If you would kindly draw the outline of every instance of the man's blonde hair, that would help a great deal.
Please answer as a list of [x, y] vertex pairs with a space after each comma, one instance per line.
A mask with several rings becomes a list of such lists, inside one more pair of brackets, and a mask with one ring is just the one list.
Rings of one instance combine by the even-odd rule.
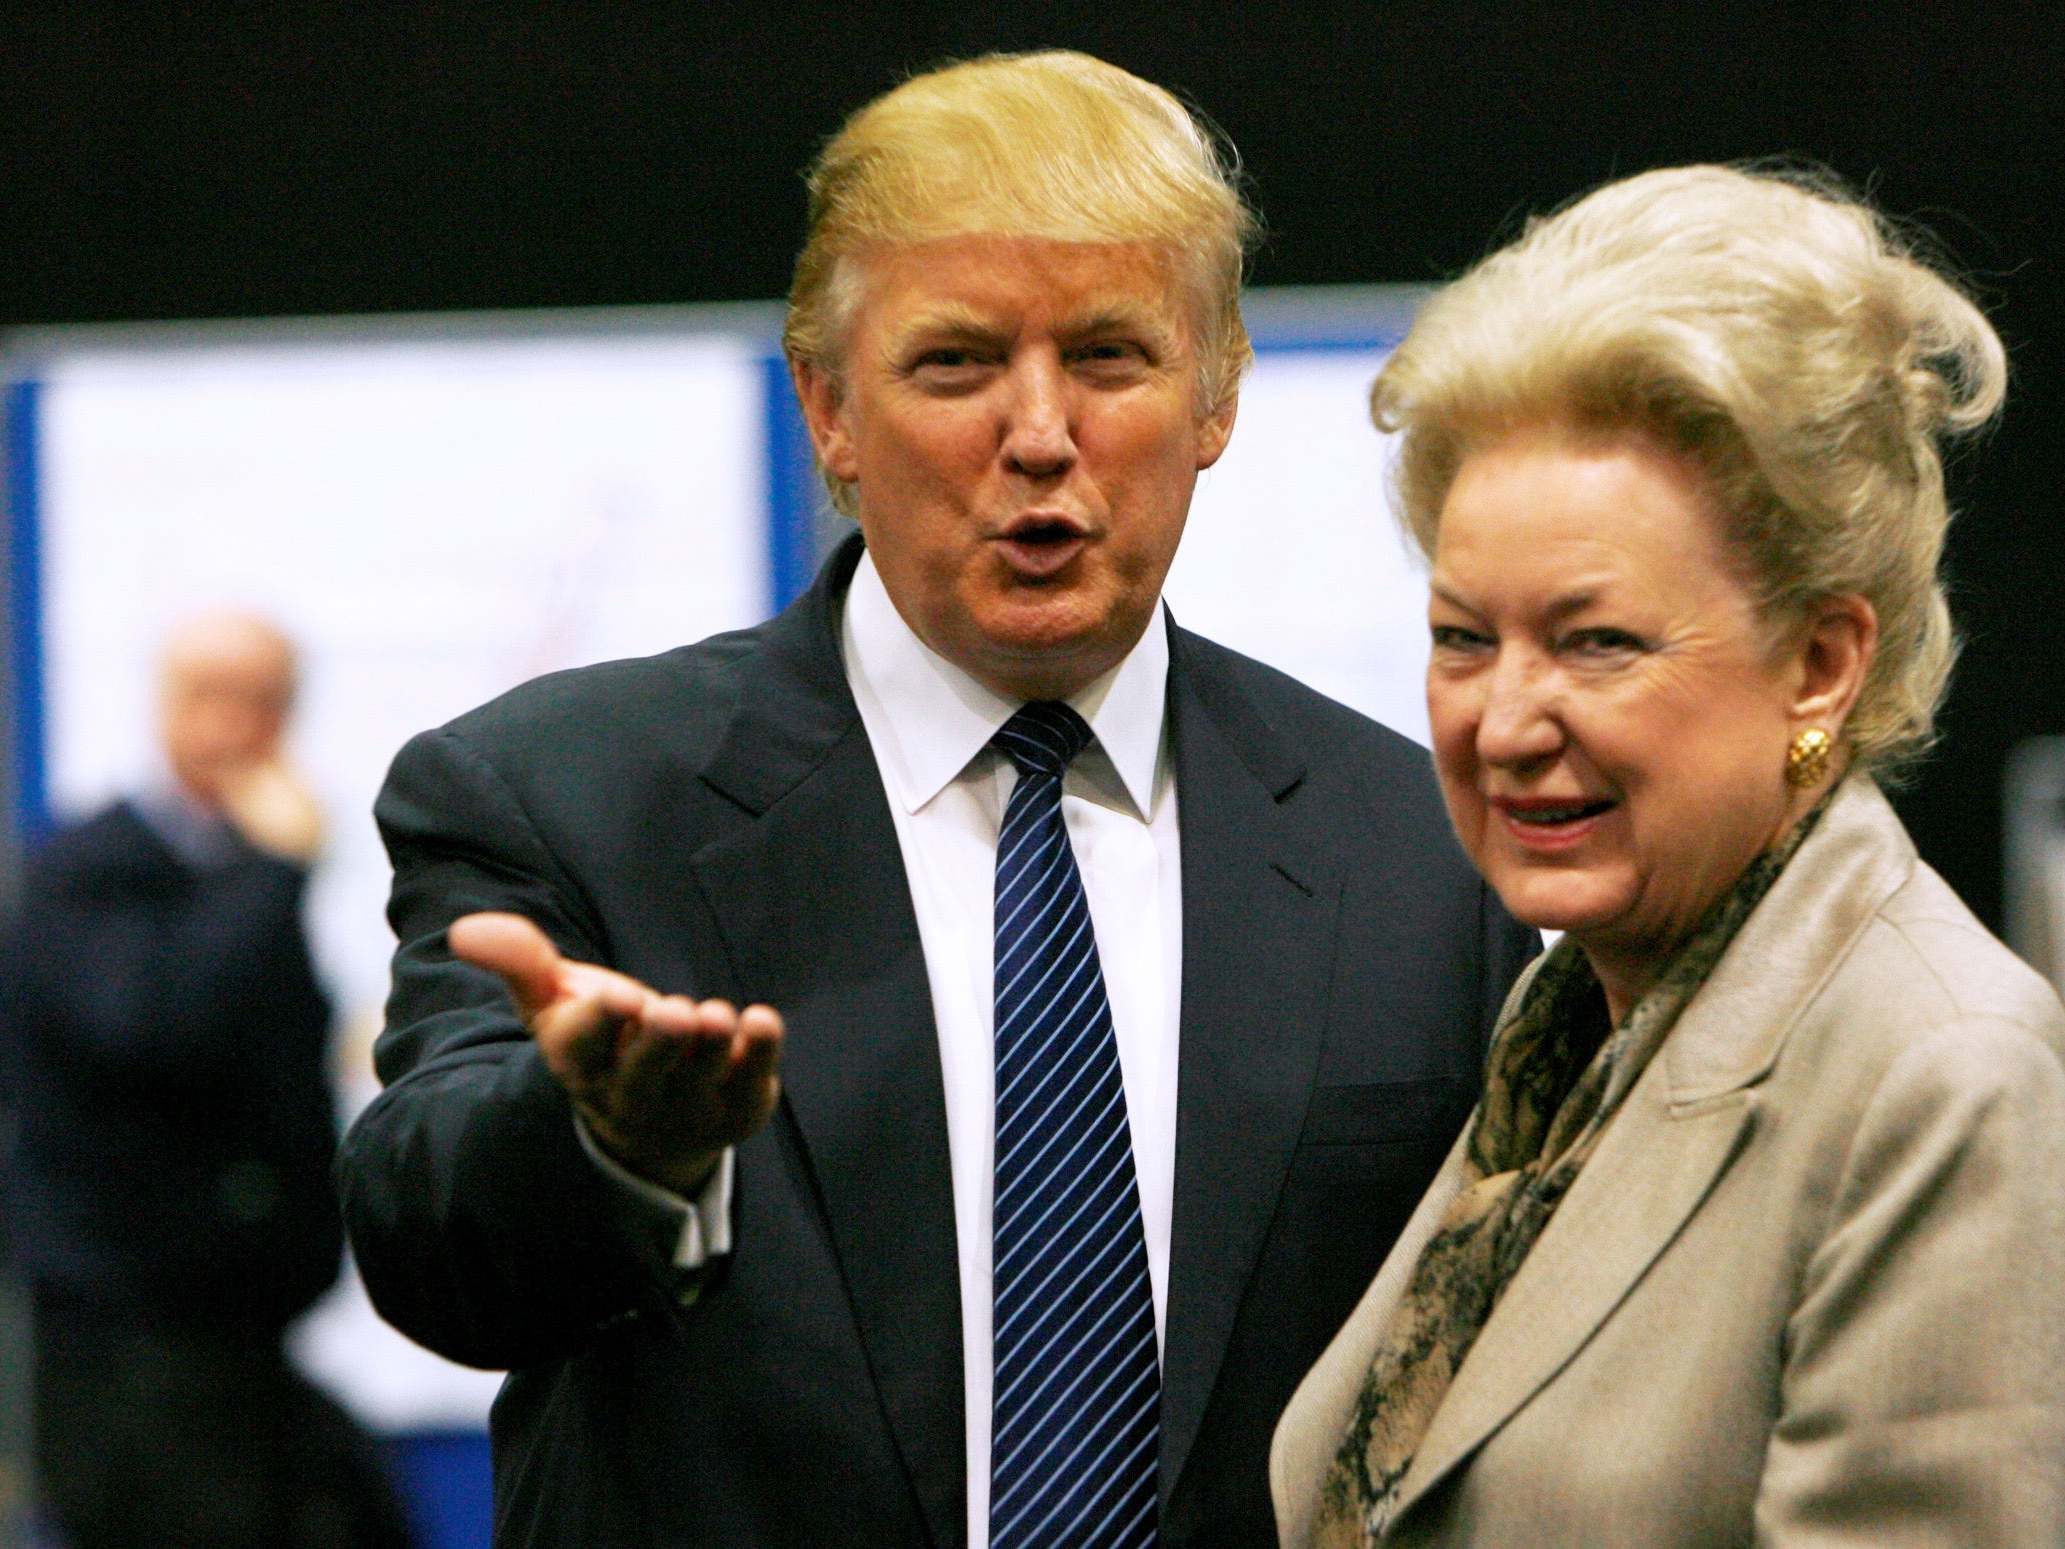
[[[808, 174], [808, 232], [793, 275], [782, 343], [791, 362], [839, 379], [860, 285], [855, 261], [871, 249], [977, 233], [1084, 242], [1149, 243], [1166, 250], [1189, 299], [1199, 362], [1198, 402], [1201, 414], [1230, 403], [1253, 354], [1238, 305], [1244, 265], [1258, 222], [1237, 188], [1237, 166], [1230, 146], [1170, 93], [1103, 61], [1074, 51], [989, 55], [917, 75], [857, 111], [825, 147]], [[851, 511], [851, 491], [827, 476], [836, 505]]]

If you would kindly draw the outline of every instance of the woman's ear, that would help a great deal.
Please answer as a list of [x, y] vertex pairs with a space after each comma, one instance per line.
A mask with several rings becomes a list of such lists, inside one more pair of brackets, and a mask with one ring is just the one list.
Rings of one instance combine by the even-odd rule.
[[1876, 652], [1878, 633], [1877, 615], [1871, 603], [1860, 594], [1839, 594], [1815, 602], [1798, 636], [1796, 688], [1790, 708], [1791, 716], [1802, 725], [1820, 726], [1838, 741]]

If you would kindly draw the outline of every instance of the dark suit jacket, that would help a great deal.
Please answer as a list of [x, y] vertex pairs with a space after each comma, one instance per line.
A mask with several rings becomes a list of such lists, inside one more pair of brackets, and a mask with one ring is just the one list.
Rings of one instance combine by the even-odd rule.
[[32, 860], [0, 974], [0, 1038], [17, 1130], [6, 1201], [10, 1237], [22, 1271], [46, 1303], [78, 1304], [182, 1325], [274, 1334], [335, 1280], [343, 1235], [329, 1176], [336, 1132], [326, 1056], [329, 1008], [311, 965], [300, 919], [304, 871], [236, 844], [221, 864], [199, 870], [184, 863], [126, 802], [56, 835]]
[[[405, 1331], [460, 1360], [514, 1369], [494, 1412], [499, 1545], [954, 1545], [965, 1536], [961, 1340], [944, 1100], [925, 964], [888, 803], [839, 659], [836, 610], [860, 550], [839, 553], [814, 589], [773, 623], [663, 655], [544, 678], [406, 746], [376, 809], [397, 868], [391, 914], [401, 944], [380, 1063], [388, 1087], [347, 1138], [342, 1170], [348, 1222], [374, 1302]], [[1281, 675], [1173, 627], [1169, 705], [1181, 806], [1184, 954], [1175, 1198], [1160, 1448], [1164, 1544], [1255, 1545], [1272, 1534], [1264, 1461], [1274, 1417], [1382, 1260], [1475, 1098], [1484, 1031], [1533, 941], [1498, 912], [1454, 845], [1422, 751]], [[579, 1147], [568, 1107], [493, 980], [445, 956], [442, 929], [456, 914], [486, 907], [531, 915], [573, 956], [609, 963], [664, 990], [774, 1004], [789, 1023], [779, 1112], [737, 1155], [734, 1250], [683, 1308], [661, 1244], [624, 1230], [611, 1190]]]

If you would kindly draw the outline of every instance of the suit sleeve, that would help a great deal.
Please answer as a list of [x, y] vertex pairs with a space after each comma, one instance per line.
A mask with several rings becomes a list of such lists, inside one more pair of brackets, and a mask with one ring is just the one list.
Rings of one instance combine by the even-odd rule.
[[398, 754], [374, 811], [396, 871], [388, 914], [398, 939], [386, 1023], [375, 1057], [385, 1090], [353, 1125], [339, 1156], [339, 1181], [352, 1245], [373, 1303], [402, 1332], [458, 1362], [509, 1369], [577, 1353], [604, 1330], [633, 1317], [675, 1317], [678, 1278], [669, 1261], [678, 1229], [626, 1230], [626, 1200], [581, 1149], [569, 1100], [542, 1061], [498, 979], [449, 955], [445, 932], [452, 919], [481, 909], [517, 912], [536, 922], [568, 957], [608, 962], [603, 932], [574, 876], [549, 849], [507, 783], [458, 733], [449, 729], [417, 737]]
[[1768, 1546], [1935, 1546], [1970, 1549], [2065, 1543], [2065, 1096], [2065, 1070], [2054, 1050], [2022, 1026], [1988, 1022], [1960, 1025], [1902, 1054], [1877, 1086], [1831, 1196], [1829, 1224], [1803, 1274], [1800, 1299], [1784, 1333], [1781, 1412], [1770, 1443], [1756, 1506], [1757, 1544]]

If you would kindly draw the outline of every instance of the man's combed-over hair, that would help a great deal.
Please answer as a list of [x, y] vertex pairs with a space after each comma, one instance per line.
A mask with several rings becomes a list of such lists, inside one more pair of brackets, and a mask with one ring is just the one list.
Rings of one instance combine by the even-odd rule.
[[[1146, 242], [1167, 249], [1192, 302], [1200, 365], [1199, 408], [1216, 408], [1230, 400], [1253, 355], [1238, 306], [1244, 262], [1258, 222], [1237, 188], [1237, 168], [1230, 146], [1165, 90], [1084, 53], [1052, 52], [990, 55], [917, 75], [857, 111], [823, 150], [808, 175], [808, 224], [788, 300], [783, 344], [790, 360], [839, 377], [848, 327], [859, 298], [854, 260], [872, 249], [974, 233], [1088, 242]], [[834, 496], [845, 509], [851, 495], [834, 484]]]
[[2006, 360], [1997, 334], [1962, 292], [1918, 258], [1881, 217], [1823, 175], [1699, 166], [1650, 172], [1608, 185], [1544, 220], [1432, 299], [1376, 381], [1371, 406], [1378, 428], [1402, 432], [1395, 477], [1402, 517], [1419, 547], [1432, 554], [1443, 502], [1463, 460], [1520, 426], [1562, 425], [1581, 435], [1639, 432], [1687, 455], [1702, 469], [1730, 529], [1722, 535], [1768, 623], [1781, 631], [1818, 598], [1861, 593], [1878, 613], [1880, 645], [1845, 730], [1856, 764], [1889, 776], [1927, 747], [1957, 647], [1938, 570], [1948, 521], [1939, 440], [1986, 424], [2004, 398]]

